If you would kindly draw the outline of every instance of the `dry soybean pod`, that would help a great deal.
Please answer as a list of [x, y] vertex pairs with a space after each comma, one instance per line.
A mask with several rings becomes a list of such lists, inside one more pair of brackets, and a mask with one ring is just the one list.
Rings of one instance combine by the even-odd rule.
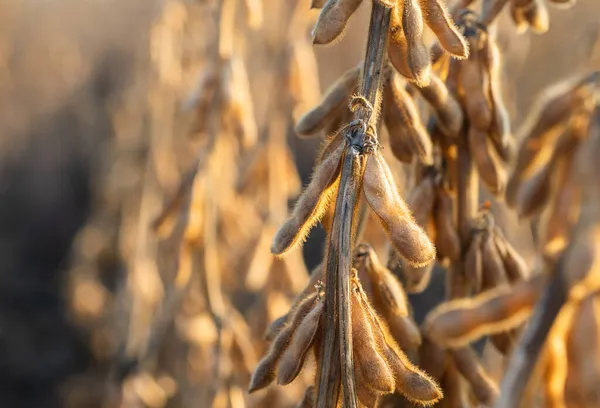
[[296, 310], [291, 320], [279, 333], [269, 348], [268, 352], [258, 364], [251, 378], [249, 388], [249, 393], [252, 393], [269, 385], [275, 378], [275, 370], [279, 362], [282, 355], [288, 346], [302, 320], [312, 308], [317, 298], [316, 292], [303, 300]]
[[407, 59], [407, 64], [415, 79], [417, 86], [426, 86], [430, 81], [431, 64], [429, 52], [423, 40], [423, 15], [418, 0], [403, 0], [402, 17], [402, 27], [407, 43], [408, 50]]
[[364, 380], [364, 384], [374, 391], [384, 393], [391, 393], [394, 389], [394, 381], [392, 373], [385, 360], [380, 354], [381, 346], [377, 341], [375, 331], [379, 329], [373, 326], [368, 317], [370, 305], [364, 303], [362, 288], [355, 286], [352, 295], [351, 301], [353, 352], [355, 363], [355, 372]]
[[322, 9], [312, 33], [313, 39], [313, 43], [321, 45], [330, 43], [340, 36], [344, 30], [350, 18], [362, 3], [362, 0], [328, 0]]
[[415, 266], [422, 266], [427, 264], [435, 258], [435, 249], [424, 230], [415, 223], [408, 207], [399, 195], [390, 170], [382, 155], [378, 151], [374, 151], [368, 158], [363, 180], [363, 188], [366, 201], [379, 218], [399, 254], [411, 264]]
[[[442, 397], [442, 393], [436, 382], [420, 369], [412, 364], [402, 350], [395, 344], [384, 323], [373, 313], [372, 309], [365, 307], [369, 319], [372, 326], [375, 327], [374, 332], [379, 337], [375, 340], [380, 344], [387, 363], [391, 369], [395, 380], [395, 384], [394, 391], [402, 393], [408, 400], [423, 404], [431, 404], [436, 402]], [[368, 305], [366, 298], [362, 297], [363, 304]]]
[[492, 406], [498, 397], [499, 393], [498, 386], [485, 370], [474, 351], [469, 346], [456, 349], [451, 349], [450, 353], [458, 370], [470, 385], [473, 392], [478, 400], [482, 403], [488, 406]]
[[324, 128], [335, 119], [342, 109], [346, 108], [350, 97], [356, 90], [361, 70], [361, 66], [357, 66], [345, 72], [334, 84], [328, 88], [320, 103], [301, 117], [295, 127], [296, 133], [301, 136], [309, 136], [317, 133]]
[[465, 256], [465, 275], [468, 283], [474, 293], [480, 293], [482, 286], [482, 255], [481, 248], [483, 237], [483, 233], [480, 231], [473, 232], [469, 246]]
[[304, 240], [312, 227], [320, 220], [337, 190], [337, 186], [339, 183], [339, 174], [341, 161], [345, 144], [341, 144], [334, 152], [315, 167], [311, 181], [298, 200], [290, 217], [275, 235], [271, 248], [271, 252], [276, 255], [282, 256], [296, 245]]
[[455, 24], [450, 14], [444, 5], [440, 0], [420, 0], [420, 5], [426, 23], [435, 34], [442, 47], [456, 58], [463, 59], [468, 57], [469, 51], [468, 45], [465, 39], [461, 34]]
[[494, 238], [496, 245], [501, 257], [509, 282], [512, 284], [528, 278], [529, 274], [529, 270], [524, 260], [521, 256], [505, 237], [500, 228], [496, 225], [493, 230]]
[[477, 34], [468, 37], [470, 48], [470, 55], [468, 59], [460, 61], [461, 66], [460, 73], [459, 82], [464, 94], [464, 98], [465, 110], [471, 126], [482, 132], [488, 132], [492, 119], [492, 112], [490, 104], [486, 94], [487, 84], [488, 79], [485, 74], [480, 50], [481, 34]]
[[471, 127], [468, 134], [469, 147], [478, 172], [482, 180], [490, 192], [498, 197], [504, 190], [506, 182], [506, 172], [495, 152], [491, 147], [487, 137], [486, 133], [475, 128]]
[[389, 97], [386, 102], [390, 104], [389, 108], [392, 118], [388, 118], [388, 122], [395, 117], [398, 122], [396, 132], [390, 132], [390, 142], [394, 150], [393, 142], [397, 143], [401, 141], [393, 141], [393, 138], [403, 137], [402, 145], [408, 144], [413, 152], [420, 160], [423, 164], [428, 165], [433, 164], [433, 146], [429, 135], [421, 122], [418, 110], [412, 98], [404, 88], [404, 83], [398, 75], [391, 75], [388, 84]]
[[437, 125], [441, 132], [449, 139], [454, 140], [458, 137], [463, 121], [463, 112], [457, 100], [449, 92], [446, 86], [438, 76], [432, 73], [430, 82], [427, 86], [421, 87], [416, 87], [418, 91], [423, 97], [433, 108], [433, 112], [437, 119]]
[[277, 379], [278, 384], [282, 385], [286, 385], [293, 381], [297, 376], [304, 363], [306, 355], [314, 340], [324, 308], [324, 299], [319, 299], [314, 305], [312, 310], [306, 315], [300, 323], [289, 345], [282, 355], [278, 364]]

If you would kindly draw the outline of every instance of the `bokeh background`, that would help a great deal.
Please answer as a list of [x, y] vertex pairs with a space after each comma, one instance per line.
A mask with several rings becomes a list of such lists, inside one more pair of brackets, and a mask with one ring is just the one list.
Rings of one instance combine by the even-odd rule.
[[[211, 322], [201, 318], [188, 327], [175, 318], [166, 320], [153, 358], [139, 360], [139, 348], [144, 349], [155, 314], [161, 316], [168, 291], [154, 258], [156, 249], [150, 237], [150, 224], [194, 160], [195, 147], [202, 146], [204, 134], [190, 136], [195, 114], [182, 108], [207, 60], [218, 29], [214, 16], [215, 0], [5, 0], [0, 3], [0, 408], [100, 407], [203, 407], [204, 392], [214, 383], [202, 364], [210, 359], [203, 345], [210, 343]], [[576, 6], [567, 10], [551, 9], [551, 28], [545, 35], [517, 34], [507, 14], [501, 17], [498, 29], [499, 46], [504, 56], [504, 91], [514, 129], [523, 121], [536, 95], [545, 87], [574, 73], [600, 66], [600, 3], [596, 0], [577, 0]], [[258, 131], [265, 132], [279, 88], [272, 78], [281, 75], [277, 53], [287, 14], [297, 6], [296, 0], [264, 0], [264, 21], [256, 31], [239, 26], [236, 50], [245, 59]], [[341, 41], [331, 46], [315, 48], [321, 90], [363, 58], [370, 5], [365, 1]], [[295, 137], [290, 119], [282, 128], [303, 184], [307, 183], [321, 139], [304, 140]], [[507, 213], [497, 214], [515, 246], [532, 256], [531, 227]], [[316, 228], [302, 251], [308, 270], [317, 265], [322, 257], [323, 230]], [[225, 222], [236, 224], [249, 240], [261, 236], [260, 224], [232, 213]], [[260, 295], [225, 290], [232, 302], [242, 309], [255, 303]], [[271, 402], [246, 400], [252, 406], [290, 406], [291, 402]], [[224, 159], [215, 166], [227, 170], [240, 163]], [[417, 319], [424, 313], [425, 302], [415, 299]], [[422, 297], [441, 292], [439, 280]], [[288, 391], [289, 401], [299, 398], [302, 390]], [[306, 105], [289, 111], [291, 118], [306, 110]], [[258, 317], [245, 316], [251, 331]], [[297, 33], [298, 38], [308, 38], [309, 29]], [[189, 346], [196, 340], [198, 351]]]

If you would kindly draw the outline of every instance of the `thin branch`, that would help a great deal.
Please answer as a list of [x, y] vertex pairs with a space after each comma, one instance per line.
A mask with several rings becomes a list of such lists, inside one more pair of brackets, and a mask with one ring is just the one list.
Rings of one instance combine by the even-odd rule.
[[[366, 136], [364, 127], [348, 127], [344, 135], [347, 141], [347, 149], [342, 162], [342, 169], [332, 229], [329, 238], [327, 252], [325, 313], [326, 317], [325, 335], [323, 339], [323, 352], [318, 383], [317, 408], [329, 408], [337, 405], [341, 382], [343, 384], [344, 408], [357, 408], [352, 349], [350, 294], [350, 278], [352, 247], [352, 234], [355, 223], [355, 211], [362, 182], [362, 177], [367, 158], [365, 148]], [[355, 120], [369, 127], [376, 118], [383, 67], [386, 50], [391, 8], [377, 2], [373, 2], [361, 89], [361, 95], [367, 106], [359, 106], [355, 113]], [[334, 357], [339, 354], [339, 361]]]
[[513, 353], [502, 382], [500, 393], [500, 397], [493, 408], [513, 408], [518, 407], [522, 399], [530, 377], [533, 371], [548, 334], [556, 317], [567, 299], [567, 287], [564, 276], [564, 254], [557, 263], [551, 279], [535, 308], [534, 312], [516, 348]]

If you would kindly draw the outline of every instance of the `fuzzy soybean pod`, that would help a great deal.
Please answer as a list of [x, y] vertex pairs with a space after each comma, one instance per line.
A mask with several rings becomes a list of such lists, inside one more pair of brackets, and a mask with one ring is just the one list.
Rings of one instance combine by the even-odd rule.
[[275, 371], [283, 354], [289, 345], [295, 334], [300, 323], [313, 307], [317, 297], [316, 292], [302, 301], [298, 307], [290, 321], [279, 333], [269, 348], [268, 352], [258, 364], [250, 380], [249, 394], [268, 386], [275, 378]]
[[418, 91], [429, 104], [433, 108], [433, 112], [437, 119], [437, 125], [441, 132], [448, 138], [452, 140], [456, 140], [462, 126], [463, 118], [463, 112], [457, 100], [450, 93], [443, 81], [436, 75], [432, 73], [430, 82], [427, 86], [421, 87], [416, 87]]
[[[374, 304], [377, 310], [385, 319], [389, 325], [390, 332], [403, 349], [413, 351], [421, 344], [421, 338], [419, 330], [409, 315], [407, 299], [405, 292], [400, 283], [390, 270], [383, 266], [380, 262], [374, 250], [369, 247], [365, 262], [365, 268], [368, 274], [368, 280], [372, 287]], [[365, 286], [365, 280], [362, 280], [363, 286]]]
[[549, 161], [532, 177], [522, 182], [516, 198], [516, 205], [519, 215], [523, 217], [529, 217], [541, 211], [555, 194], [561, 183], [561, 179], [565, 179], [565, 174], [571, 167], [573, 160], [581, 141], [586, 135], [585, 130], [581, 136], [581, 130], [572, 128], [560, 137]]
[[304, 363], [306, 355], [314, 341], [317, 329], [318, 329], [320, 320], [324, 310], [324, 299], [318, 299], [313, 306], [313, 309], [308, 312], [299, 324], [295, 333], [288, 346], [281, 356], [278, 366], [277, 377], [278, 384], [283, 385], [287, 385], [295, 379], [300, 371]]
[[496, 225], [493, 229], [494, 240], [498, 251], [501, 257], [506, 273], [508, 279], [511, 284], [527, 279], [529, 275], [529, 269], [523, 258], [507, 239], [505, 237], [501, 229]]
[[404, 150], [408, 147], [419, 159], [422, 164], [429, 165], [433, 164], [433, 147], [430, 137], [421, 121], [418, 110], [412, 98], [404, 88], [404, 83], [398, 75], [391, 75], [388, 81], [387, 96], [384, 102], [388, 104], [386, 114], [384, 118], [389, 134], [392, 151], [397, 158], [402, 158], [405, 154], [400, 149]]
[[438, 381], [442, 379], [444, 374], [448, 368], [450, 361], [447, 351], [443, 349], [440, 345], [430, 339], [425, 335], [423, 335], [423, 341], [419, 350], [419, 366], [433, 378]]
[[409, 208], [413, 209], [413, 216], [415, 220], [420, 226], [425, 227], [432, 214], [436, 196], [436, 192], [433, 177], [426, 175], [419, 182], [411, 191], [408, 195], [406, 203], [407, 202]]
[[488, 79], [487, 83], [488, 87], [487, 91], [492, 109], [492, 118], [488, 134], [496, 151], [502, 159], [506, 162], [510, 161], [514, 152], [514, 147], [511, 142], [510, 125], [509, 117], [502, 97], [502, 93], [500, 87], [500, 53], [496, 41], [492, 36], [488, 35], [481, 52], [482, 61], [486, 71]]
[[480, 294], [473, 298], [457, 299], [441, 305], [430, 312], [423, 324], [423, 329], [426, 335], [440, 344], [449, 347], [460, 347], [475, 341], [485, 335], [500, 333], [515, 328], [521, 324], [528, 318], [544, 287], [546, 280], [546, 275], [539, 273], [528, 280], [520, 282], [511, 287], [505, 286]]
[[458, 370], [465, 379], [469, 383], [476, 398], [482, 403], [488, 406], [492, 406], [498, 397], [499, 393], [498, 386], [485, 370], [474, 351], [469, 347], [461, 347], [463, 348], [449, 350]]
[[485, 290], [491, 289], [505, 284], [508, 282], [504, 266], [496, 245], [493, 234], [491, 230], [486, 230], [483, 235], [482, 246], [482, 289]]
[[492, 120], [492, 109], [486, 92], [488, 79], [483, 66], [479, 41], [479, 36], [471, 36], [468, 38], [470, 46], [470, 54], [468, 59], [460, 61], [461, 66], [460, 73], [459, 82], [464, 94], [464, 98], [465, 110], [471, 127], [485, 133], [489, 130]]
[[514, 207], [517, 193], [521, 182], [545, 164], [554, 150], [555, 144], [573, 113], [589, 102], [599, 73], [595, 72], [588, 75], [575, 78], [557, 85], [543, 93], [537, 100], [534, 107], [528, 116], [526, 123], [521, 130], [518, 139], [523, 140], [519, 148], [513, 170], [507, 187], [506, 202]]
[[428, 83], [419, 82], [424, 79], [428, 81], [430, 78], [419, 78], [409, 65], [408, 60], [410, 51], [403, 27], [403, 3], [397, 0], [394, 7], [391, 12], [390, 29], [390, 38], [388, 44], [388, 54], [389, 60], [393, 67], [405, 78], [419, 86], [423, 86]]
[[402, 0], [402, 27], [407, 43], [408, 54], [407, 55], [407, 63], [410, 70], [414, 75], [416, 82], [420, 86], [425, 86], [430, 82], [431, 64], [429, 51], [424, 42], [423, 37], [423, 15], [418, 0]]
[[336, 116], [345, 108], [347, 107], [348, 101], [357, 88], [361, 70], [361, 66], [356, 66], [346, 72], [328, 88], [320, 103], [302, 116], [298, 121], [295, 128], [297, 134], [301, 136], [308, 136], [316, 134], [330, 123], [335, 120]]
[[379, 329], [373, 326], [368, 317], [370, 305], [364, 303], [362, 299], [364, 293], [360, 287], [356, 286], [353, 291], [351, 299], [352, 341], [353, 354], [355, 361], [355, 371], [357, 376], [364, 380], [360, 383], [357, 382], [357, 386], [367, 387], [371, 390], [378, 393], [391, 393], [394, 389], [394, 379], [391, 371], [382, 355], [380, 354], [381, 346], [377, 341], [374, 332]]
[[493, 195], [498, 196], [504, 191], [506, 182], [506, 171], [493, 149], [491, 149], [486, 133], [479, 130], [474, 127], [470, 127], [468, 136], [469, 147], [478, 172], [485, 185]]
[[367, 299], [363, 295], [362, 302], [367, 312], [367, 316], [372, 326], [374, 327], [375, 341], [380, 345], [382, 353], [393, 375], [395, 387], [393, 391], [398, 392], [405, 396], [410, 401], [422, 405], [430, 405], [438, 401], [442, 396], [442, 392], [437, 383], [428, 375], [410, 362], [405, 353], [400, 349], [391, 336], [384, 322], [369, 308]]
[[467, 42], [454, 23], [452, 17], [444, 5], [441, 0], [419, 0], [420, 6], [426, 23], [435, 34], [442, 47], [456, 58], [462, 59], [467, 58], [469, 54], [469, 50]]
[[400, 255], [410, 264], [414, 266], [423, 266], [431, 262], [435, 257], [435, 249], [424, 230], [416, 224], [407, 205], [398, 193], [392, 174], [381, 153], [375, 150], [368, 158], [363, 179], [363, 189], [367, 203], [379, 218], [392, 243]]
[[436, 245], [440, 258], [447, 258], [452, 261], [456, 261], [460, 259], [461, 251], [461, 243], [454, 220], [453, 200], [449, 192], [444, 185], [437, 187], [435, 210], [436, 240]]
[[362, 3], [362, 0], [328, 0], [322, 9], [312, 33], [313, 39], [313, 43], [321, 45], [330, 43], [340, 36], [344, 30], [350, 18]]
[[336, 192], [339, 181], [340, 166], [345, 144], [342, 144], [320, 163], [316, 166], [310, 183], [302, 194], [298, 200], [290, 217], [275, 235], [271, 248], [271, 252], [276, 255], [281, 256], [290, 250], [299, 243], [304, 241], [310, 230], [322, 217], [330, 204]]

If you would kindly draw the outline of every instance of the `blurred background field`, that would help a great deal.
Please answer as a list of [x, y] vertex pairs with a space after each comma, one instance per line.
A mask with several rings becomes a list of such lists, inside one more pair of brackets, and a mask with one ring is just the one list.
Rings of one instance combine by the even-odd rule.
[[[215, 319], [205, 302], [207, 254], [199, 255], [201, 266], [182, 266], [174, 267], [177, 248], [150, 228], [207, 141], [207, 132], [194, 132], [195, 111], [183, 109], [202, 69], [208, 65], [218, 29], [213, 15], [217, 2], [200, 0], [7, 0], [0, 3], [0, 408], [108, 407], [202, 407], [210, 394], [216, 394], [215, 406], [227, 406], [242, 398], [248, 406], [293, 407], [311, 378], [303, 378], [284, 390], [279, 387], [252, 398], [245, 396], [249, 370], [266, 347], [260, 336], [266, 324], [286, 311], [293, 296], [322, 257], [323, 230], [314, 230], [303, 251], [306, 267], [299, 258], [289, 262], [275, 261], [259, 241], [262, 235], [272, 236], [271, 220], [262, 211], [278, 207], [263, 196], [262, 188], [274, 189], [259, 168], [254, 174], [256, 187], [234, 191], [233, 186], [246, 157], [244, 151], [229, 150], [209, 166], [218, 176], [204, 195], [231, 201], [217, 211], [217, 256], [227, 313], [231, 338], [246, 338], [249, 343], [218, 347], [230, 368], [214, 377]], [[500, 19], [498, 41], [504, 56], [505, 93], [513, 127], [518, 128], [536, 95], [548, 85], [577, 72], [600, 67], [600, 3], [596, 0], [579, 0], [571, 10], [552, 10], [549, 33], [517, 35], [507, 14]], [[281, 102], [281, 50], [285, 48], [287, 22], [297, 0], [263, 0], [264, 21], [256, 30], [247, 28], [240, 14], [234, 44], [236, 54], [245, 59], [259, 139], [276, 128], [287, 141], [303, 185], [308, 181], [321, 139], [301, 140], [294, 135], [293, 122], [314, 100], [292, 105]], [[363, 58], [370, 5], [366, 1], [340, 43], [315, 49], [321, 90]], [[532, 240], [530, 226], [507, 214], [496, 214], [514, 245], [532, 260]], [[300, 186], [291, 178], [282, 192], [269, 192], [291, 204]], [[247, 278], [249, 264], [259, 269], [265, 263], [254, 285]], [[309, 23], [294, 35], [306, 41], [310, 27]], [[257, 245], [265, 252], [263, 260], [256, 260]], [[276, 106], [280, 127], [272, 123]], [[312, 10], [307, 17], [312, 22], [318, 13]]]

